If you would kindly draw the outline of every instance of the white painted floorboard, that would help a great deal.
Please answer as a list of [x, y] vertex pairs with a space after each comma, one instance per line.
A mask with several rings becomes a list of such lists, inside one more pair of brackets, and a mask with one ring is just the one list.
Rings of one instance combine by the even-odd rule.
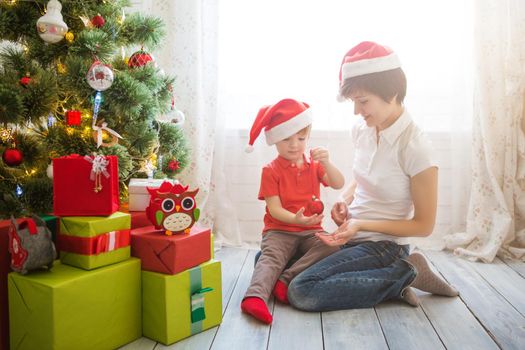
[[351, 349], [455, 349], [460, 350], [525, 349], [525, 264], [521, 262], [496, 259], [493, 264], [473, 263], [444, 252], [424, 252], [438, 272], [447, 280], [457, 287], [461, 295], [455, 298], [441, 297], [417, 291], [421, 304], [417, 309], [399, 301], [388, 301], [374, 308], [336, 311], [321, 313], [309, 313], [296, 310], [289, 306], [271, 301], [269, 307], [273, 312], [274, 321], [272, 326], [266, 326], [240, 312], [240, 303], [251, 279], [255, 251], [236, 248], [224, 248], [216, 253], [216, 259], [222, 260], [223, 296], [223, 321], [221, 325], [171, 345], [165, 346], [143, 337], [121, 348], [125, 350], [141, 350], [180, 349], [195, 350], [208, 349], [212, 350], [261, 349], [324, 349], [328, 350]]

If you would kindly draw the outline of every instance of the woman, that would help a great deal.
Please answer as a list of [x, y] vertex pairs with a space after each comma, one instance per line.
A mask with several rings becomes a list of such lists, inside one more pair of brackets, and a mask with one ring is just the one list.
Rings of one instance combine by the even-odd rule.
[[459, 295], [455, 289], [431, 271], [425, 257], [419, 253], [410, 254], [406, 237], [427, 236], [433, 231], [436, 213], [438, 168], [431, 155], [431, 149], [427, 140], [418, 127], [414, 124], [403, 103], [406, 92], [406, 78], [396, 54], [388, 48], [372, 42], [362, 42], [345, 55], [340, 71], [340, 97], [354, 101], [354, 113], [363, 117], [352, 130], [355, 152], [353, 169], [354, 181], [344, 193], [342, 200], [334, 205], [331, 214], [339, 228], [331, 235], [317, 234], [326, 245], [341, 246], [341, 250], [324, 259], [298, 275], [289, 285], [288, 298], [292, 305], [302, 310], [317, 311], [372, 307], [385, 300], [399, 298], [416, 307], [419, 302], [411, 287], [432, 293], [449, 296]]

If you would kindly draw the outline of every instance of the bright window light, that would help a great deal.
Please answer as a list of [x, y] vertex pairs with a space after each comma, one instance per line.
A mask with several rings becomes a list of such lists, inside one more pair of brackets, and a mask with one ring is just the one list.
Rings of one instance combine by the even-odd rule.
[[344, 129], [354, 120], [352, 103], [337, 103], [335, 99], [338, 91], [338, 71], [343, 56], [353, 46], [362, 41], [374, 41], [392, 48], [399, 56], [408, 80], [408, 90], [405, 102], [414, 119], [426, 130], [445, 131], [469, 128], [470, 89], [471, 49], [471, 37], [470, 0], [411, 1], [373, 0], [361, 1], [339, 0], [316, 1], [284, 0], [245, 1], [221, 0], [219, 7], [219, 104], [221, 112], [227, 114], [227, 128], [249, 128], [259, 108], [287, 97], [295, 98], [309, 103], [315, 112], [314, 129]]

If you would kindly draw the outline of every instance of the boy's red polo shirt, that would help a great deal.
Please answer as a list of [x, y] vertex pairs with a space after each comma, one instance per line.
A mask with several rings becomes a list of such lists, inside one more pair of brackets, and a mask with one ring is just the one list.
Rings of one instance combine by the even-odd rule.
[[[298, 169], [295, 164], [279, 156], [270, 163], [263, 167], [262, 172], [260, 189], [258, 198], [263, 201], [266, 197], [279, 196], [283, 208], [295, 214], [300, 208], [305, 207], [304, 215], [309, 216], [313, 215], [307, 210], [307, 204], [311, 201], [313, 194], [319, 199], [320, 191], [320, 184], [328, 185], [321, 180], [325, 173], [325, 168], [318, 162], [311, 163], [303, 154], [304, 163], [302, 169]], [[272, 217], [266, 206], [266, 212], [264, 218], [264, 225], [263, 233], [269, 230], [275, 230], [296, 232], [310, 230], [322, 230], [322, 225], [308, 226], [288, 224], [280, 221]]]

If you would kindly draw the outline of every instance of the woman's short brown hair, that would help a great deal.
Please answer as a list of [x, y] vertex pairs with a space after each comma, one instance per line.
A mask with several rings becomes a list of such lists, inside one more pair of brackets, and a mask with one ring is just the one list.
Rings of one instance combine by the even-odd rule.
[[390, 102], [395, 96], [398, 103], [402, 104], [406, 95], [407, 83], [405, 74], [401, 68], [396, 68], [396, 69], [380, 72], [372, 73], [360, 76], [352, 77], [345, 80], [340, 88], [340, 95], [347, 98], [353, 93], [357, 91], [365, 91], [378, 96], [386, 102]]

